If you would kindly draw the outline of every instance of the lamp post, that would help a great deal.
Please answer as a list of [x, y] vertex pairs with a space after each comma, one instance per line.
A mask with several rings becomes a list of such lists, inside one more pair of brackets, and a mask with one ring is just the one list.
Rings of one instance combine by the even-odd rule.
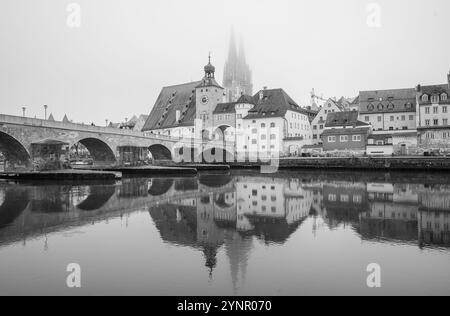
[[22, 107], [23, 117], [25, 117], [26, 107], [24, 106]]
[[48, 105], [44, 105], [45, 115], [44, 119], [47, 120], [47, 113]]

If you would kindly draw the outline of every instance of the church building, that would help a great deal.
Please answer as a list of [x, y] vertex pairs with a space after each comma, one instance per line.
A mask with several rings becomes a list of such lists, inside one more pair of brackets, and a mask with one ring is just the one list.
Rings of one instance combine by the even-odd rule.
[[[209, 62], [204, 68], [205, 74], [203, 80], [172, 86], [164, 87], [161, 92], [142, 130], [144, 133], [176, 137], [190, 137], [201, 138], [204, 131], [211, 130], [214, 125], [214, 112], [218, 104], [223, 103], [225, 89], [219, 85], [215, 79], [215, 68], [211, 63], [211, 58], [209, 58]], [[196, 121], [201, 122], [201, 126], [195, 126]]]

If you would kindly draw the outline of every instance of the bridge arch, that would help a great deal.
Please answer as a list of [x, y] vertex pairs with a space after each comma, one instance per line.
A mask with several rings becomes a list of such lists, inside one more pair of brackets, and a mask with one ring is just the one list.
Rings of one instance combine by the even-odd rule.
[[161, 144], [154, 144], [149, 147], [149, 150], [154, 160], [158, 161], [159, 160], [167, 160], [172, 161], [173, 159], [171, 150], [165, 146]]
[[161, 196], [169, 192], [169, 190], [173, 187], [174, 183], [173, 179], [167, 178], [155, 178], [157, 179], [152, 179], [149, 183], [149, 188], [148, 193], [152, 196]]
[[0, 153], [2, 153], [5, 159], [8, 163], [12, 169], [21, 168], [29, 168], [31, 165], [31, 155], [23, 144], [18, 140], [14, 137], [4, 132], [0, 131]]
[[26, 208], [30, 202], [30, 198], [27, 190], [13, 188], [15, 189], [6, 189], [4, 190], [0, 189], [0, 215], [1, 213], [0, 222], [0, 229], [9, 225], [13, 223], [22, 213]]
[[73, 144], [75, 145], [78, 143], [82, 144], [89, 152], [95, 164], [111, 164], [116, 162], [116, 157], [112, 148], [104, 141], [98, 138], [91, 137], [87, 137], [79, 140]]
[[105, 205], [112, 197], [116, 192], [114, 186], [90, 186], [89, 189], [89, 193], [87, 197], [80, 203], [76, 206], [79, 210], [86, 211], [94, 211], [99, 209]]

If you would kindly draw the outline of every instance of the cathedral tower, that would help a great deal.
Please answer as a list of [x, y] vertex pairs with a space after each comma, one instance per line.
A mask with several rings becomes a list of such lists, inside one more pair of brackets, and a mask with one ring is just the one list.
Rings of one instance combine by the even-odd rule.
[[245, 51], [242, 38], [241, 37], [238, 53], [236, 42], [235, 34], [232, 30], [228, 58], [225, 65], [224, 72], [223, 86], [226, 88], [226, 102], [236, 102], [242, 94], [249, 95], [253, 95], [252, 73], [249, 66], [246, 61]]

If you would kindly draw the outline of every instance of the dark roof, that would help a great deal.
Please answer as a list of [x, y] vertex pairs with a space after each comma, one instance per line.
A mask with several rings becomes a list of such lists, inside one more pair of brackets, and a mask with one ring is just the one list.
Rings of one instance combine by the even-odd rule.
[[449, 86], [446, 84], [442, 84], [444, 85], [437, 85], [421, 86], [420, 89], [421, 94], [435, 95], [439, 95], [443, 93], [449, 93]]
[[[194, 121], [196, 112], [196, 95], [195, 91], [196, 87], [200, 85], [201, 81], [166, 87], [163, 88], [146, 122], [142, 130], [145, 131], [168, 128], [180, 126], [189, 126], [194, 125]], [[179, 110], [181, 114], [180, 122], [176, 122], [176, 111]]]
[[337, 135], [350, 135], [357, 134], [366, 133], [370, 131], [370, 126], [360, 126], [362, 127], [350, 128], [340, 128], [336, 129], [336, 128], [324, 130], [322, 134], [321, 133], [321, 137]]
[[359, 116], [358, 112], [354, 111], [349, 111], [351, 112], [339, 112], [329, 113], [327, 117], [327, 121], [326, 122], [325, 127], [329, 128], [330, 127], [358, 127], [369, 126], [369, 124], [358, 120], [358, 116]]
[[214, 110], [213, 114], [230, 113], [236, 113], [235, 108], [235, 107], [237, 103], [236, 102], [233, 102], [229, 103], [221, 103], [217, 105], [215, 110]]
[[360, 113], [366, 113], [364, 114], [373, 113], [398, 112], [416, 112], [416, 93], [415, 89], [395, 89], [393, 90], [383, 90], [365, 91], [361, 91], [359, 95], [359, 99]]
[[248, 95], [241, 95], [241, 96], [236, 103], [243, 104], [251, 104], [256, 105], [255, 101], [253, 97]]
[[221, 86], [220, 86], [214, 78], [208, 78], [204, 77], [206, 78], [202, 79], [196, 87], [198, 88], [205, 87], [216, 87], [221, 89], [225, 89]]
[[[296, 112], [303, 114], [308, 115], [304, 109], [300, 108], [298, 104], [282, 89], [273, 89], [269, 90], [263, 90], [257, 93], [253, 98], [255, 107], [249, 111], [246, 119], [260, 118], [271, 117], [284, 117], [288, 110]], [[262, 99], [260, 93], [262, 92], [263, 96]]]

